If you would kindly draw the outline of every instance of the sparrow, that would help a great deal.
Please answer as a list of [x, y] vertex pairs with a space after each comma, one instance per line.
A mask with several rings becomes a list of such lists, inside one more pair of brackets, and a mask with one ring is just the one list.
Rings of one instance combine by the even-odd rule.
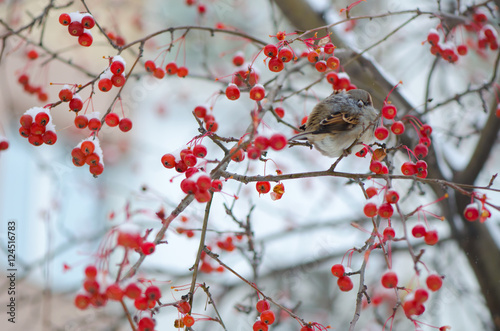
[[369, 143], [374, 139], [375, 121], [377, 120], [378, 114], [373, 105], [371, 96], [367, 91], [360, 89], [354, 89], [347, 91], [336, 91], [316, 105], [309, 116], [307, 122], [299, 128], [304, 132], [291, 137], [289, 141], [305, 139], [324, 155], [332, 158], [339, 157], [346, 154], [348, 148], [357, 140], [357, 145], [352, 148], [351, 152], [356, 152], [364, 147], [360, 145]]

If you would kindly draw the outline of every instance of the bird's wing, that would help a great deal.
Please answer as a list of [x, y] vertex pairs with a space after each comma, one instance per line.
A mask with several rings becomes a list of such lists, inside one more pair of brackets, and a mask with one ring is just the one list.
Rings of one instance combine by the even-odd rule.
[[353, 114], [349, 115], [345, 112], [336, 112], [338, 113], [331, 114], [320, 122], [320, 127], [314, 132], [310, 132], [315, 134], [324, 133], [339, 133], [347, 130], [352, 128], [359, 123], [359, 114]]

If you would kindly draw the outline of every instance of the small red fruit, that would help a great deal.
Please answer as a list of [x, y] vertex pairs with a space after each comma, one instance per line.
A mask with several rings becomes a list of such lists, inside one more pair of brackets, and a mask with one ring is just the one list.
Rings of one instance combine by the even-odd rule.
[[392, 132], [396, 135], [400, 135], [404, 133], [405, 129], [403, 122], [399, 121], [395, 121], [391, 126], [391, 132]]
[[256, 308], [259, 313], [261, 313], [270, 309], [270, 305], [268, 301], [264, 299], [260, 300], [256, 303]]
[[65, 13], [64, 13], [59, 16], [59, 23], [63, 25], [63, 26], [67, 26], [71, 23], [71, 19], [69, 14]]
[[340, 290], [344, 292], [347, 292], [353, 289], [353, 283], [349, 276], [341, 276], [337, 281], [337, 285], [338, 285]]
[[386, 218], [390, 218], [393, 214], [393, 208], [391, 204], [387, 203], [382, 203], [378, 209], [378, 213], [381, 217]]
[[266, 324], [269, 325], [273, 324], [275, 320], [275, 315], [273, 311], [269, 310], [266, 310], [262, 312], [260, 316], [260, 320]]
[[431, 230], [427, 231], [424, 237], [424, 242], [428, 245], [434, 245], [438, 242], [439, 238], [438, 234], [436, 230]]
[[106, 124], [111, 127], [114, 127], [118, 125], [120, 120], [118, 115], [115, 113], [110, 113], [106, 115], [105, 120]]
[[156, 66], [154, 62], [154, 61], [149, 60], [145, 62], [145, 68], [147, 72], [154, 72], [156, 68]]
[[412, 229], [412, 235], [416, 238], [424, 237], [426, 235], [427, 231], [425, 227], [421, 224], [416, 224]]
[[388, 137], [389, 133], [389, 131], [386, 127], [382, 126], [376, 128], [374, 133], [375, 137], [379, 140], [384, 140]]
[[283, 134], [279, 133], [274, 133], [269, 139], [269, 146], [273, 149], [277, 151], [281, 150], [286, 147], [287, 143], [288, 143], [287, 139]]
[[364, 214], [368, 217], [375, 217], [377, 214], [378, 209], [376, 204], [372, 202], [367, 202], [369, 203], [366, 203], [363, 210]]
[[130, 119], [126, 118], [122, 118], [119, 122], [119, 129], [123, 132], [127, 132], [131, 130], [132, 126], [132, 122]]
[[434, 292], [439, 290], [442, 286], [442, 277], [436, 274], [432, 274], [428, 276], [426, 280], [426, 284], [429, 289]]
[[112, 81], [108, 78], [103, 78], [99, 80], [98, 85], [99, 90], [105, 92], [109, 91], [112, 87]]
[[471, 222], [472, 222], [478, 219], [479, 217], [480, 212], [477, 203], [471, 203], [467, 205], [464, 211], [464, 215], [465, 219]]
[[388, 271], [382, 276], [381, 281], [382, 285], [386, 288], [393, 288], [397, 286], [398, 282], [398, 278], [396, 273], [392, 271]]
[[239, 99], [240, 95], [240, 91], [236, 84], [232, 83], [230, 83], [226, 89], [225, 91], [226, 97], [230, 100], [235, 100]]
[[250, 99], [257, 101], [258, 101], [262, 100], [265, 96], [265, 90], [262, 84], [257, 84], [253, 86], [250, 91], [249, 94]]
[[336, 264], [332, 266], [331, 271], [333, 275], [337, 277], [341, 277], [343, 276], [345, 272], [345, 268], [344, 267], [342, 264]]
[[265, 181], [258, 181], [256, 184], [256, 189], [259, 193], [260, 194], [265, 194], [269, 192], [271, 188], [271, 186], [269, 182]]
[[276, 46], [272, 44], [269, 44], [265, 46], [263, 51], [265, 55], [271, 58], [276, 57], [278, 53], [278, 50]]

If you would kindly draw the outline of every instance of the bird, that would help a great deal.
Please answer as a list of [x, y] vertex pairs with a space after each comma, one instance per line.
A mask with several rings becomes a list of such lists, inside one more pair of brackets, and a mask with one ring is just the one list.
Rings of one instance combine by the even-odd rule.
[[[306, 123], [300, 127], [303, 132], [291, 137], [288, 141], [302, 140], [306, 139], [309, 142], [323, 155], [334, 158], [338, 158], [342, 155], [346, 156], [350, 152], [357, 152], [363, 148], [363, 144], [367, 144], [373, 141], [374, 136], [375, 124], [378, 118], [378, 113], [373, 106], [372, 97], [367, 91], [360, 89], [353, 89], [348, 91], [335, 91], [315, 106], [309, 116]], [[356, 140], [357, 144], [348, 150]]]

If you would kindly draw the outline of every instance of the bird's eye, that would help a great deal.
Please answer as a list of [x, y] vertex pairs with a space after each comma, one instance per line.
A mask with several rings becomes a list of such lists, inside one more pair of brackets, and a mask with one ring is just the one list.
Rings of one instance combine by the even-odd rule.
[[364, 102], [362, 100], [358, 100], [357, 105], [360, 109], [361, 108], [364, 106]]

